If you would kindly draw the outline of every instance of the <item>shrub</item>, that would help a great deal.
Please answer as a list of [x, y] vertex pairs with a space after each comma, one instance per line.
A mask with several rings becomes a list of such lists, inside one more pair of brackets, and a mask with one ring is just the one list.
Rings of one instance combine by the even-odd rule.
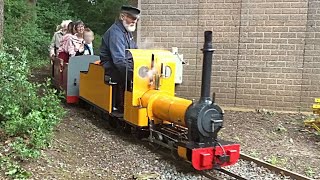
[[93, 42], [94, 52], [96, 55], [99, 55], [100, 51], [100, 49], [102, 38], [99, 34], [95, 34], [95, 38]]
[[46, 33], [49, 33], [46, 35], [52, 35], [55, 30], [57, 25], [59, 25], [62, 21], [63, 20], [71, 19], [71, 20], [75, 18], [71, 15], [73, 12], [72, 8], [73, 9], [66, 0], [42, 0], [37, 2], [37, 18], [36, 22], [42, 30]]
[[[60, 106], [60, 102], [55, 90], [49, 88], [50, 85], [49, 80], [44, 84], [32, 83], [28, 81], [29, 69], [26, 58], [26, 56], [23, 52], [20, 56], [14, 56], [0, 51], [0, 68], [6, 70], [0, 72], [0, 95], [0, 107], [1, 121], [5, 131], [10, 136], [14, 136], [27, 137], [28, 143], [27, 142], [28, 147], [36, 149], [42, 148], [47, 146], [54, 127], [57, 124], [64, 114], [64, 109]], [[21, 143], [21, 140], [17, 141]]]
[[54, 128], [61, 119], [65, 113], [64, 109], [61, 107], [59, 97], [56, 93], [56, 90], [49, 88], [50, 84], [48, 79], [44, 84], [33, 83], [28, 81], [29, 73], [30, 71], [26, 57], [27, 52], [24, 50], [18, 55], [13, 55], [3, 51], [0, 51], [0, 74], [0, 123], [1, 121], [0, 130], [4, 132], [10, 142], [4, 157], [5, 161], [8, 166], [4, 167], [4, 164], [0, 169], [6, 169], [7, 175], [18, 177], [28, 173], [17, 167], [19, 165], [12, 160], [27, 160], [31, 158], [36, 158], [40, 156], [40, 150], [48, 146], [52, 136]]
[[[6, 171], [5, 174], [13, 179], [26, 179], [30, 177], [31, 175], [32, 174], [28, 172], [21, 168], [19, 164], [17, 162], [13, 162], [11, 159], [0, 154], [0, 170], [5, 171]], [[1, 150], [1, 146], [0, 148]]]
[[44, 54], [48, 54], [47, 46], [50, 40], [48, 36], [44, 31], [40, 29], [36, 23], [35, 7], [28, 5], [25, 0], [17, 0], [13, 1], [5, 0], [5, 13], [4, 32], [4, 43], [8, 46], [7, 51], [12, 54], [17, 55], [24, 49], [27, 59], [31, 61], [30, 65], [34, 66], [38, 66], [42, 64]]
[[[0, 137], [0, 174], [3, 170], [6, 175], [12, 178], [26, 178], [31, 175], [19, 166], [19, 160], [27, 160], [39, 157], [41, 150], [49, 145], [53, 132], [54, 128], [61, 119], [65, 113], [64, 109], [61, 107], [59, 97], [56, 91], [50, 88], [49, 80], [45, 83], [41, 84], [29, 82], [28, 79], [30, 75], [31, 68], [47, 63], [48, 47], [52, 36], [50, 35], [55, 29], [57, 22], [62, 20], [61, 18], [70, 17], [66, 14], [70, 13], [66, 4], [62, 5], [58, 1], [54, 2], [48, 0], [44, 0], [38, 3], [38, 6], [29, 5], [26, 0], [5, 0], [4, 19], [4, 49], [0, 51]], [[62, 11], [58, 11], [59, 7]]]

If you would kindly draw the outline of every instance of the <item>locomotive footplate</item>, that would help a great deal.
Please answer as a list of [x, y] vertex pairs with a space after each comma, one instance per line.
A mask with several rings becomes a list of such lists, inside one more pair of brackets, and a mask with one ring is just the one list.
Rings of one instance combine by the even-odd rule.
[[198, 170], [205, 170], [214, 168], [218, 169], [224, 166], [234, 165], [238, 160], [240, 156], [240, 144], [235, 143], [233, 142], [225, 141], [217, 141], [213, 142], [211, 146], [208, 144], [205, 145], [203, 144], [186, 143], [188, 144], [180, 143], [178, 145], [178, 155], [183, 158], [191, 162], [194, 168]]

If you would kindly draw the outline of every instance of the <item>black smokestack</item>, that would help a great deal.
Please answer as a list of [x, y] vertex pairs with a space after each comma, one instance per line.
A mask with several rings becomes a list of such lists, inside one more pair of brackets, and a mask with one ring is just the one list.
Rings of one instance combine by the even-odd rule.
[[205, 34], [205, 40], [203, 50], [202, 48], [203, 54], [203, 60], [202, 75], [201, 94], [200, 101], [204, 101], [211, 100], [210, 95], [211, 78], [212, 64], [212, 59], [214, 50], [212, 44], [212, 31], [205, 31], [204, 36]]

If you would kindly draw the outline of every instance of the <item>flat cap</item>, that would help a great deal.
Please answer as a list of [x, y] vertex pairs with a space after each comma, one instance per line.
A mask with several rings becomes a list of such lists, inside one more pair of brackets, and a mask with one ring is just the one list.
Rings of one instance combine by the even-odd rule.
[[123, 5], [121, 8], [121, 12], [127, 13], [133, 16], [133, 17], [137, 17], [135, 18], [139, 17], [140, 13], [140, 10], [138, 8], [126, 5]]

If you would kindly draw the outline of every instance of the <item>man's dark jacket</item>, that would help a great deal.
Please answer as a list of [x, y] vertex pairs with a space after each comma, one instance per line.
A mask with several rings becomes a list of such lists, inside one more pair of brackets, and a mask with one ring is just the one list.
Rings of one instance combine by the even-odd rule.
[[128, 73], [132, 75], [133, 67], [133, 61], [131, 53], [125, 49], [136, 49], [138, 48], [135, 42], [134, 42], [132, 33], [127, 31], [120, 20], [118, 20], [105, 32], [102, 38], [102, 43], [100, 49], [100, 56], [101, 62], [105, 68], [106, 74], [111, 76], [112, 80], [116, 82], [125, 82], [126, 76], [126, 68], [128, 71]]

